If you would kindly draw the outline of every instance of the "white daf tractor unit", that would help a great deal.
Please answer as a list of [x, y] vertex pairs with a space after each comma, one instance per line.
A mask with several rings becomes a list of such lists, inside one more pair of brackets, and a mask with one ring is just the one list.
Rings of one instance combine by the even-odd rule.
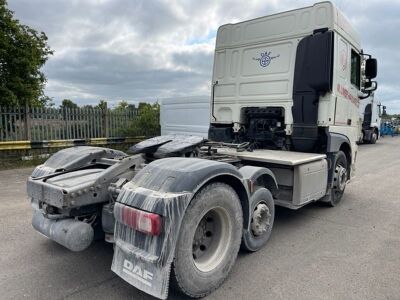
[[359, 110], [362, 127], [361, 128], [359, 143], [366, 143], [375, 144], [380, 136], [381, 116], [382, 112], [380, 111], [382, 106], [379, 100], [375, 96], [372, 92], [371, 96], [364, 99], [360, 99]]
[[215, 50], [208, 140], [200, 136], [166, 135], [146, 140], [131, 147], [131, 154], [99, 147], [77, 147], [61, 150], [35, 169], [28, 181], [28, 192], [34, 211], [32, 224], [37, 231], [73, 251], [83, 251], [98, 237], [115, 243], [111, 270], [135, 287], [159, 298], [167, 298], [170, 281], [183, 293], [192, 297], [203, 297], [219, 287], [227, 277], [234, 264], [240, 247], [248, 251], [258, 251], [268, 242], [273, 227], [276, 204], [295, 210], [315, 201], [322, 201], [331, 206], [337, 205], [341, 200], [347, 184], [354, 175], [359, 131], [359, 99], [368, 96], [376, 87], [377, 61], [362, 51], [358, 34], [332, 3], [323, 1], [312, 6], [234, 24], [223, 25], [218, 30]]

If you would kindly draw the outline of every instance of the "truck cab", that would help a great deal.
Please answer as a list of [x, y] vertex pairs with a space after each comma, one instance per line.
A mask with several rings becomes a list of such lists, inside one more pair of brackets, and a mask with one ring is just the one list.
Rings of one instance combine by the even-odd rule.
[[359, 132], [359, 111], [360, 99], [366, 92], [366, 81], [371, 90], [371, 73], [376, 65], [371, 58], [364, 55], [358, 34], [339, 10], [330, 2], [321, 2], [312, 6], [272, 15], [234, 24], [227, 24], [220, 27], [217, 33], [212, 82], [211, 119], [209, 139], [227, 142], [251, 142], [255, 148], [280, 149], [303, 152], [324, 153], [330, 154], [342, 150], [345, 154], [349, 163], [349, 178], [354, 170]]

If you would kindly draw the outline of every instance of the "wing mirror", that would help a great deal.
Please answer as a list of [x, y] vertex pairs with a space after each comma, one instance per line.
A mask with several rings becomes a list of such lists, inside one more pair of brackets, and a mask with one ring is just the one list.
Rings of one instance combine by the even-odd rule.
[[377, 60], [373, 58], [368, 58], [365, 63], [365, 77], [369, 79], [372, 79], [376, 77], [377, 75]]
[[364, 91], [368, 92], [372, 91], [371, 92], [376, 90], [378, 86], [378, 83], [375, 81], [367, 81], [366, 83], [365, 81], [364, 87]]
[[378, 83], [369, 79], [368, 79], [364, 82], [364, 86], [363, 88], [360, 92], [358, 96], [361, 99], [365, 99], [369, 97], [373, 91], [377, 90], [378, 86]]

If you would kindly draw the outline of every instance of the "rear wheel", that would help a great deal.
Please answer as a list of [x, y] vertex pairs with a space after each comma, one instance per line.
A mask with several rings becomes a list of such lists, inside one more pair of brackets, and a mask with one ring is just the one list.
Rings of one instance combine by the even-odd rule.
[[203, 188], [194, 198], [188, 207], [182, 222], [176, 248], [173, 266], [173, 274], [172, 278], [179, 290], [191, 297], [203, 297], [210, 293], [221, 285], [228, 275], [236, 259], [238, 251], [240, 246], [243, 223], [242, 210], [239, 198], [235, 191], [229, 185], [222, 183], [212, 183]]

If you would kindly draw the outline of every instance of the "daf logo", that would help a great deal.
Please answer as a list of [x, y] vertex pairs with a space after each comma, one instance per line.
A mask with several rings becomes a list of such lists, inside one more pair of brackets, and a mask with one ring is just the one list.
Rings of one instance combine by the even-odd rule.
[[153, 273], [150, 272], [145, 269], [143, 269], [137, 265], [133, 265], [133, 263], [125, 259], [123, 265], [123, 269], [122, 271], [128, 275], [148, 286], [151, 287], [152, 285], [151, 281], [153, 280]]
[[273, 59], [280, 57], [280, 54], [278, 54], [274, 56], [271, 55], [271, 51], [266, 51], [260, 54], [260, 58], [253, 58], [253, 60], [255, 60], [259, 61], [261, 67], [266, 67], [270, 64]]

